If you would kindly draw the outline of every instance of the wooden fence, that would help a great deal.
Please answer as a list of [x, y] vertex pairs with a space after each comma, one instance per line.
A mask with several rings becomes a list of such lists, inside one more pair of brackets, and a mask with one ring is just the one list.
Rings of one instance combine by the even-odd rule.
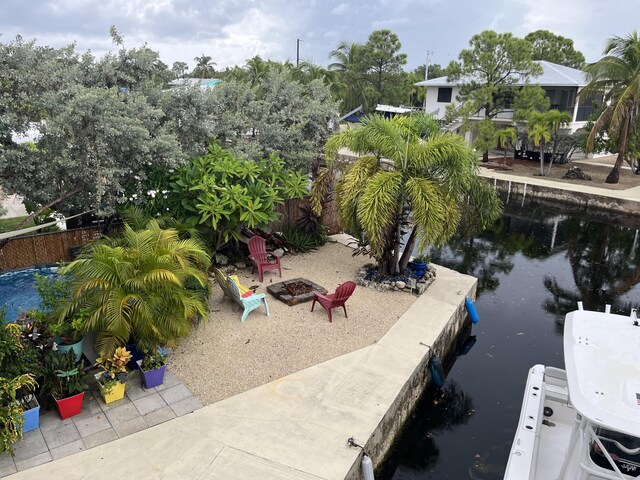
[[[278, 205], [277, 212], [280, 218], [278, 221], [271, 223], [269, 227], [272, 230], [281, 228], [284, 224], [295, 224], [300, 217], [300, 208], [308, 202], [307, 197], [299, 199], [292, 199], [286, 200], [284, 204]], [[340, 224], [337, 210], [334, 199], [325, 205], [322, 213], [321, 222], [327, 229], [329, 234], [333, 234], [341, 232], [342, 228]]]
[[[10, 271], [29, 267], [50, 265], [72, 260], [72, 249], [86, 244], [101, 237], [102, 227], [97, 226], [64, 231], [30, 235], [11, 238], [8, 242], [0, 251], [0, 272]], [[270, 229], [277, 229], [288, 223], [295, 224], [300, 216], [300, 207], [307, 202], [306, 198], [288, 200], [283, 204], [278, 206], [278, 213], [280, 220], [271, 224]], [[331, 201], [326, 205], [322, 215], [321, 222], [327, 229], [329, 234], [340, 233], [341, 229], [335, 202]]]
[[103, 228], [97, 226], [78, 229], [16, 237], [9, 240], [7, 244], [0, 250], [0, 272], [14, 270], [28, 267], [49, 265], [65, 261], [70, 261], [72, 258], [71, 249], [85, 244], [100, 237]]

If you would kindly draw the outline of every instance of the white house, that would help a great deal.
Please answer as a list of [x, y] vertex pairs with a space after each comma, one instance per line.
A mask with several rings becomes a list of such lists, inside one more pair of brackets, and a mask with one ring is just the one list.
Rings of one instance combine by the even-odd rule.
[[190, 78], [179, 78], [168, 83], [171, 88], [194, 87], [198, 86], [204, 89], [212, 88], [216, 85], [222, 81], [219, 79], [212, 79]]
[[[550, 101], [550, 108], [568, 112], [572, 114], [572, 121], [568, 128], [572, 133], [585, 125], [589, 116], [594, 111], [593, 100], [580, 102], [578, 94], [587, 84], [587, 74], [580, 70], [546, 61], [536, 61], [543, 67], [543, 73], [539, 76], [530, 78], [528, 82], [514, 83], [515, 87], [531, 84], [536, 84], [543, 88]], [[456, 98], [460, 90], [460, 83], [448, 82], [446, 77], [440, 77], [415, 83], [416, 86], [426, 86], [425, 111], [439, 119], [443, 119], [447, 106], [451, 104], [458, 104]], [[497, 123], [512, 124], [513, 109], [506, 109], [493, 119]], [[454, 122], [448, 126], [450, 131], [455, 131], [461, 126], [461, 122]], [[480, 110], [474, 117], [481, 121], [484, 117], [484, 111]], [[471, 140], [471, 132], [467, 132], [467, 140]]]

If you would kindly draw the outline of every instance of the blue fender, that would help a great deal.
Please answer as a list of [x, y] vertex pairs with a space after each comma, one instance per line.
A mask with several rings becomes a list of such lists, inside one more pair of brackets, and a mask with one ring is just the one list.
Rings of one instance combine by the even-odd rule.
[[479, 321], [480, 320], [474, 303], [469, 297], [465, 297], [465, 306], [469, 315], [472, 324], [476, 325]]

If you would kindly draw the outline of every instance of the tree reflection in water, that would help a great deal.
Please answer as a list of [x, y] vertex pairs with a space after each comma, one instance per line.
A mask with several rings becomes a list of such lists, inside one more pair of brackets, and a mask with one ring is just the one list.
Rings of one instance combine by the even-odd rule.
[[[412, 438], [403, 454], [403, 465], [402, 470], [410, 469], [416, 471], [424, 471], [429, 469], [437, 463], [439, 458], [439, 449], [437, 443], [438, 435], [458, 425], [466, 424], [475, 411], [472, 398], [464, 392], [456, 382], [448, 381], [442, 389], [430, 396], [428, 404], [422, 405], [416, 418], [417, 423], [412, 426], [421, 435], [407, 435]], [[398, 470], [395, 478], [404, 478]]]
[[576, 309], [576, 301], [583, 301], [586, 309], [603, 311], [605, 304], [611, 304], [614, 313], [628, 314], [631, 308], [638, 305], [622, 298], [627, 293], [640, 281], [640, 257], [637, 253], [637, 232], [626, 227], [576, 218], [566, 220], [567, 239], [563, 246], [573, 274], [574, 286], [562, 286], [556, 278], [548, 275], [544, 277], [544, 285], [552, 296], [544, 305], [546, 311], [554, 314], [558, 322], [561, 326], [567, 312]]

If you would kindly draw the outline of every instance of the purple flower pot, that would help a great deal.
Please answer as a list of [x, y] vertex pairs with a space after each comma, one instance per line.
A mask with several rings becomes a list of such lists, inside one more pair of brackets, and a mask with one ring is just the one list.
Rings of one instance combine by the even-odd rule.
[[147, 389], [155, 387], [160, 385], [163, 383], [166, 365], [154, 370], [145, 371], [141, 368], [142, 360], [138, 360], [137, 363], [140, 369], [143, 380], [144, 385]]

